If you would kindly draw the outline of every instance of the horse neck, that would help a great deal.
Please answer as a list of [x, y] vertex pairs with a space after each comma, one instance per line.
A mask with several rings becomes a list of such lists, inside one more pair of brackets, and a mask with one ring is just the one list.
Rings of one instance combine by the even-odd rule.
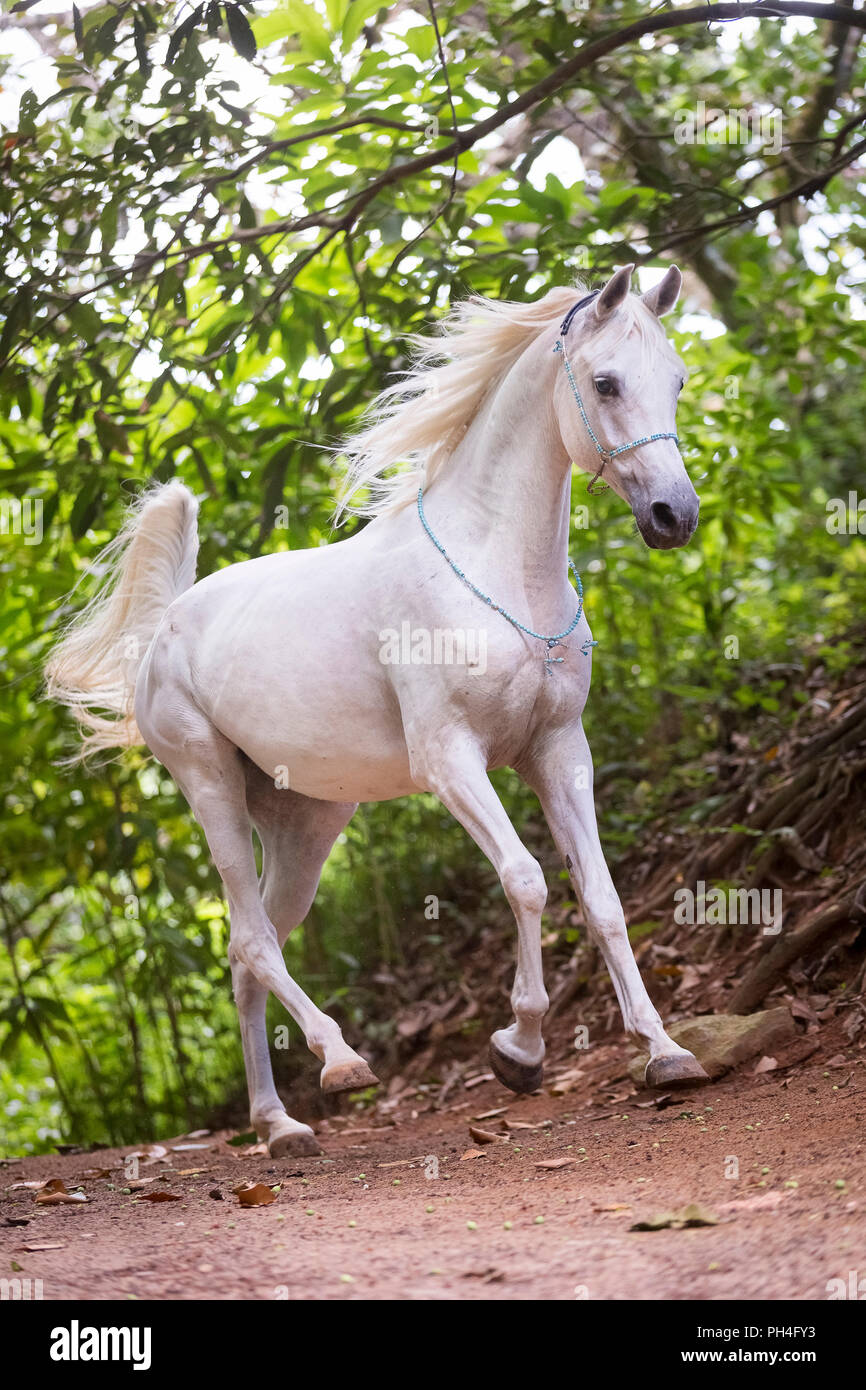
[[450, 535], [465, 539], [511, 573], [520, 572], [528, 593], [537, 594], [560, 582], [567, 563], [570, 515], [570, 462], [560, 437], [553, 406], [555, 371], [559, 358], [554, 355], [548, 333], [529, 346], [480, 408], [460, 443], [431, 484], [428, 514], [446, 518]]

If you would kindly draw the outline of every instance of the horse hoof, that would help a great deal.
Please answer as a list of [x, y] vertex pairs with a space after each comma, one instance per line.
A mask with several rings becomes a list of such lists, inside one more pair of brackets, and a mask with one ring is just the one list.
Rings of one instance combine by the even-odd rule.
[[518, 1094], [530, 1094], [540, 1089], [543, 1079], [543, 1064], [535, 1066], [520, 1063], [499, 1050], [492, 1041], [489, 1047], [489, 1061], [495, 1076], [505, 1087]]
[[364, 1060], [360, 1057], [354, 1060], [342, 1061], [323, 1067], [320, 1076], [321, 1089], [327, 1093], [362, 1090], [380, 1084], [378, 1079]]
[[657, 1057], [648, 1062], [645, 1072], [645, 1082], [648, 1087], [678, 1088], [707, 1082], [710, 1078], [696, 1058], [690, 1053]]
[[300, 1126], [299, 1128], [285, 1131], [276, 1135], [268, 1141], [268, 1148], [270, 1156], [274, 1158], [317, 1156], [321, 1154], [322, 1150], [312, 1130], [307, 1126]]

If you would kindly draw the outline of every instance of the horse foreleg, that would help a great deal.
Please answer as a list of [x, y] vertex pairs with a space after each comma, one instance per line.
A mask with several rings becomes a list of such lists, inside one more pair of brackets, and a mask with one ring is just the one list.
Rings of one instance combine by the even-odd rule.
[[495, 867], [517, 923], [518, 939], [517, 965], [511, 997], [514, 1019], [511, 1025], [494, 1033], [490, 1041], [490, 1062], [499, 1080], [513, 1091], [524, 1094], [538, 1089], [542, 1082], [545, 1047], [540, 1026], [549, 1003], [543, 980], [541, 952], [541, 915], [548, 895], [542, 869], [518, 837], [488, 778], [485, 762], [479, 747], [470, 740], [455, 740], [444, 747], [439, 743], [413, 755], [413, 779], [433, 792], [468, 832]]
[[599, 839], [593, 796], [591, 753], [581, 724], [544, 739], [522, 773], [539, 796], [548, 824], [583, 909], [589, 933], [599, 947], [611, 976], [627, 1032], [648, 1049], [650, 1056], [646, 1069], [646, 1084], [676, 1086], [708, 1079], [694, 1055], [676, 1044], [664, 1031], [663, 1023], [646, 990], [631, 949], [623, 910], [609, 871]]

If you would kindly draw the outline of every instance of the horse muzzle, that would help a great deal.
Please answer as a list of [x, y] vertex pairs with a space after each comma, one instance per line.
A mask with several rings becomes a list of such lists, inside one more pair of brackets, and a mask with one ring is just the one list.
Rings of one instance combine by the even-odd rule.
[[668, 549], [679, 548], [688, 542], [696, 529], [699, 513], [699, 502], [697, 498], [684, 504], [672, 504], [659, 500], [634, 513], [641, 536], [648, 546], [654, 549]]

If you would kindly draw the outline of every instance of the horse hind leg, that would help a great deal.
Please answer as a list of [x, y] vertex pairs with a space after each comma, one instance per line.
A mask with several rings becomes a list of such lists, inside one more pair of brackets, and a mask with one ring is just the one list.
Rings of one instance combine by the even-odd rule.
[[245, 1010], [252, 1021], [249, 1029], [254, 1079], [268, 1085], [264, 1062], [270, 1068], [263, 1023], [264, 1003], [257, 990], [248, 995], [250, 974], [266, 992], [273, 992], [302, 1029], [309, 1048], [324, 1062], [323, 1084], [326, 1089], [356, 1089], [376, 1082], [366, 1062], [345, 1043], [339, 1026], [318, 1009], [287, 972], [276, 930], [261, 903], [245, 784], [245, 758], [191, 702], [184, 702], [181, 709], [174, 703], [171, 728], [161, 729], [159, 720], [148, 717], [141, 729], [151, 749], [178, 782], [203, 830], [229, 902], [231, 926], [229, 956]]
[[[245, 764], [247, 808], [263, 846], [263, 866], [259, 886], [264, 910], [275, 928], [280, 946], [306, 917], [315, 896], [323, 865], [335, 840], [356, 809], [355, 803], [327, 803], [277, 788], [272, 780], [251, 763]], [[273, 1157], [321, 1152], [311, 1129], [287, 1115], [274, 1085], [265, 1018], [267, 991], [242, 961], [233, 966], [233, 979], [240, 1017], [250, 1094], [251, 1122]], [[337, 1062], [323, 1069], [321, 1081], [325, 1091], [345, 1088], [333, 1085], [334, 1070], [342, 1070], [344, 1080], [353, 1073], [361, 1080], [349, 1080], [350, 1088], [371, 1084], [374, 1079], [368, 1068], [360, 1072], [357, 1065]]]
[[292, 1118], [287, 1112], [275, 1088], [266, 1028], [266, 1006], [268, 991], [242, 961], [234, 960], [231, 967], [234, 996], [238, 1012], [249, 1095], [251, 1123], [259, 1138], [266, 1142], [272, 1157], [319, 1155], [322, 1151], [311, 1127]]

